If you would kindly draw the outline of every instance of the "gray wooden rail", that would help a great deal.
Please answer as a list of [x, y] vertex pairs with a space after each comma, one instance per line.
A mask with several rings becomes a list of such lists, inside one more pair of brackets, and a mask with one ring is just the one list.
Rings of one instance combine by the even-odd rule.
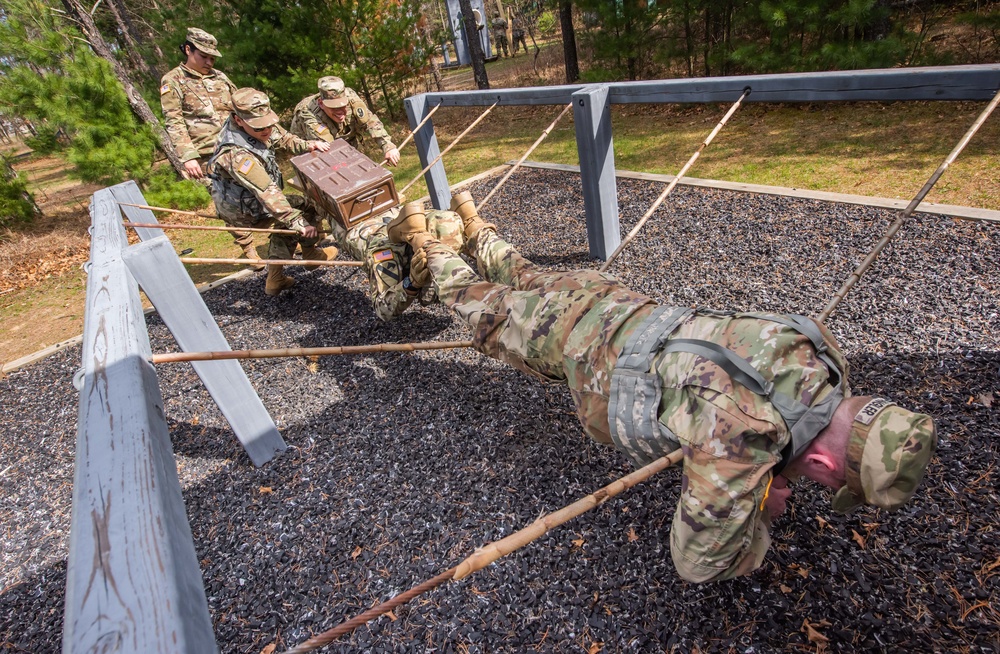
[[[751, 93], [745, 102], [819, 102], [929, 100], [990, 100], [1000, 87], [1000, 64], [723, 77], [485, 90], [480, 91], [432, 92], [406, 98], [405, 105], [412, 130], [434, 106], [489, 106], [496, 102], [503, 106], [532, 105], [563, 105], [573, 101], [590, 255], [603, 261], [620, 243], [617, 196], [615, 191], [613, 134], [610, 107], [615, 104], [652, 103], [733, 103], [750, 86]], [[438, 162], [424, 174], [431, 200], [437, 209], [447, 208], [450, 202], [449, 185], [443, 162]], [[414, 138], [423, 167], [435, 159], [439, 151], [431, 119]]]
[[128, 244], [119, 208], [110, 188], [97, 192], [92, 198], [91, 258], [89, 266], [83, 348], [83, 374], [77, 439], [63, 640], [63, 652], [164, 652], [209, 653], [217, 651], [200, 571], [185, 510], [156, 374], [148, 358], [151, 354], [138, 288], [121, 258]]

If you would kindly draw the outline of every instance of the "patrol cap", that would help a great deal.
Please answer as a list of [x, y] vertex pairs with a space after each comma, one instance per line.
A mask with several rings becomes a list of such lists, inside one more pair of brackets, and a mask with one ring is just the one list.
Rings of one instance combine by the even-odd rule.
[[346, 87], [342, 79], [335, 76], [327, 76], [318, 79], [318, 87], [320, 91], [321, 99], [322, 104], [329, 108], [340, 108], [349, 105], [349, 100], [347, 96]]
[[214, 36], [203, 30], [198, 28], [189, 27], [187, 30], [186, 40], [195, 46], [200, 52], [220, 58], [221, 54], [217, 49], [217, 40]]
[[936, 430], [931, 416], [908, 411], [883, 398], [872, 398], [854, 417], [848, 443], [846, 470], [846, 485], [837, 492], [832, 501], [833, 509], [840, 513], [846, 513], [865, 503], [889, 510], [896, 510], [905, 504], [915, 493], [937, 444]]
[[239, 89], [232, 94], [232, 100], [235, 114], [254, 129], [264, 129], [277, 123], [279, 118], [270, 108], [269, 99], [266, 93], [249, 87]]

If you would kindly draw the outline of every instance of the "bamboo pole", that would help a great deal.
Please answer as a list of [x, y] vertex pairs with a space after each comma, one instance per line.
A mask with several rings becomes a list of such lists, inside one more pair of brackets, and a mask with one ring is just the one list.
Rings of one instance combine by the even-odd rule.
[[317, 635], [286, 651], [282, 654], [304, 654], [324, 646], [344, 635], [416, 597], [452, 580], [459, 580], [487, 566], [502, 557], [526, 545], [556, 527], [602, 504], [612, 497], [648, 479], [659, 472], [680, 462], [683, 457], [683, 449], [677, 450], [619, 479], [591, 494], [553, 513], [538, 519], [530, 525], [500, 540], [480, 548], [456, 566], [329, 630]]
[[[196, 229], [225, 231], [229, 232], [238, 231], [299, 235], [299, 232], [292, 230], [282, 230], [259, 228], [251, 228], [239, 226], [194, 226], [135, 223], [125, 222], [124, 226], [169, 229]], [[195, 212], [145, 205], [119, 202], [118, 205], [128, 206], [180, 215], [187, 215], [207, 219], [222, 220], [217, 216], [212, 216]], [[318, 234], [327, 234], [328, 232], [318, 230]]]
[[246, 228], [242, 227], [238, 228], [219, 226], [152, 223], [136, 223], [125, 221], [123, 225], [130, 228], [151, 228], [185, 230], [220, 231], [230, 232], [234, 230], [249, 232], [278, 234], [295, 235], [300, 235], [300, 233], [294, 230], [273, 229], [259, 228]]
[[938, 167], [898, 218], [890, 226], [885, 234], [837, 292], [817, 318], [821, 322], [825, 322], [846, 295], [860, 279], [899, 230], [904, 222], [915, 210], [950, 165], [955, 160], [1000, 102], [1000, 90], [994, 97], [952, 151]]
[[740, 97], [732, 106], [722, 119], [716, 126], [653, 204], [599, 270], [604, 273], [617, 257], [634, 238], [642, 227], [659, 207], [685, 174], [698, 158], [703, 150], [707, 147], [740, 106], [742, 102], [752, 91], [748, 85]]
[[488, 108], [454, 140], [431, 162], [399, 192], [400, 196], [414, 184], [454, 146], [482, 120], [497, 106], [498, 102], [496, 102]]
[[[414, 128], [397, 149], [401, 151], [409, 142], [414, 136], [442, 105], [444, 103], [439, 101], [439, 104], [432, 108], [420, 123]], [[383, 160], [377, 165], [384, 166], [387, 164], [387, 160]]]
[[288, 260], [272, 259], [257, 260], [228, 258], [203, 258], [181, 257], [180, 261], [187, 264], [225, 264], [258, 266], [262, 264], [289, 266], [294, 266], [355, 267], [362, 267], [364, 262], [345, 260], [335, 260], [331, 261], [292, 259]]
[[225, 351], [186, 352], [155, 354], [151, 357], [151, 363], [156, 364], [195, 361], [244, 359], [256, 359], [288, 357], [327, 356], [361, 354], [388, 352], [405, 352], [468, 348], [473, 346], [472, 341], [440, 341], [435, 342], [394, 343], [359, 346], [306, 347], [275, 349], [264, 349]]
[[572, 103], [568, 103], [561, 113], [557, 117], [542, 133], [539, 137], [481, 202], [476, 208], [478, 212], [499, 190], [528, 157], [548, 136], [558, 123], [572, 107]]

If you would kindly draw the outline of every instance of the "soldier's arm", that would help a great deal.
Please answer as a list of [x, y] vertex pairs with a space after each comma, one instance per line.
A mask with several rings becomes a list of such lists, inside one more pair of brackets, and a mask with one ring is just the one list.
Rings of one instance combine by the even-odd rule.
[[287, 199], [278, 186], [271, 180], [260, 161], [253, 155], [243, 150], [234, 149], [223, 153], [216, 159], [216, 167], [222, 169], [239, 184], [254, 194], [268, 214], [272, 217], [279, 228], [296, 230], [301, 233], [306, 229], [307, 225], [300, 211], [291, 207]]
[[294, 119], [293, 129], [296, 129], [299, 135], [307, 139], [316, 140], [321, 140], [327, 142], [332, 142], [334, 137], [329, 128], [307, 107], [303, 107], [296, 111]]
[[199, 154], [190, 137], [183, 116], [182, 105], [182, 92], [180, 86], [176, 81], [165, 76], [161, 81], [160, 94], [161, 105], [164, 115], [166, 130], [181, 162], [199, 159]]
[[379, 146], [384, 154], [396, 148], [383, 124], [376, 114], [370, 111], [364, 103], [358, 98], [351, 101], [350, 108], [353, 118], [363, 125], [366, 132]]
[[305, 152], [318, 150], [324, 152], [330, 149], [327, 142], [319, 140], [306, 140], [296, 135], [289, 132], [276, 123], [273, 128], [270, 144], [273, 148], [287, 150], [294, 154], [301, 154]]

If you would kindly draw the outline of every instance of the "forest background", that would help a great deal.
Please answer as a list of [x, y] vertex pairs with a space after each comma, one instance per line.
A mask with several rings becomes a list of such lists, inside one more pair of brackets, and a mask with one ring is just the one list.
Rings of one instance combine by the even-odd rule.
[[[270, 0], [100, 0], [84, 6], [79, 0], [6, 0], [0, 8], [0, 325], [0, 360], [8, 361], [81, 331], [84, 276], [77, 266], [87, 258], [87, 198], [97, 188], [130, 179], [138, 181], [151, 205], [191, 209], [211, 206], [206, 190], [177, 176], [177, 160], [163, 131], [158, 96], [160, 76], [183, 60], [179, 49], [188, 26], [198, 26], [217, 36], [223, 55], [216, 64], [238, 85], [264, 89], [287, 124], [291, 109], [323, 75], [340, 75], [384, 120], [398, 143], [408, 131], [401, 103], [407, 95], [426, 90], [785, 72], [996, 62], [1000, 56], [1000, 2], [914, 0], [549, 0], [487, 1], [487, 13], [498, 9], [526, 26], [530, 52], [513, 59], [473, 53], [473, 71], [443, 69], [442, 49], [449, 41], [443, 0], [301, 0], [295, 4]], [[703, 161], [703, 177], [895, 196], [922, 184], [906, 175], [871, 179], [880, 158], [927, 158], [928, 172], [915, 165], [912, 178], [922, 181], [947, 153], [978, 111], [971, 103], [946, 112], [930, 103], [890, 107], [870, 103], [851, 107], [748, 107], [746, 124], [730, 128], [732, 140]], [[710, 107], [616, 108], [615, 154], [619, 168], [673, 173], [722, 114]], [[519, 155], [553, 117], [541, 109], [509, 110], [506, 120], [484, 125], [448, 158], [449, 176], [458, 180]], [[958, 183], [936, 200], [999, 209], [992, 154], [972, 144], [968, 177], [990, 183]], [[571, 126], [562, 126], [537, 154], [545, 160], [576, 164]], [[190, 246], [204, 256], [229, 256], [228, 236], [174, 239], [179, 249]], [[461, 132], [474, 115], [457, 109], [434, 117], [439, 139]], [[404, 185], [420, 168], [411, 149], [395, 176]], [[215, 267], [191, 272], [198, 282], [229, 272]], [[811, 147], [811, 158], [796, 158], [792, 144]], [[982, 138], [994, 144], [997, 132], [987, 129]], [[881, 129], [873, 144], [865, 135]]]

